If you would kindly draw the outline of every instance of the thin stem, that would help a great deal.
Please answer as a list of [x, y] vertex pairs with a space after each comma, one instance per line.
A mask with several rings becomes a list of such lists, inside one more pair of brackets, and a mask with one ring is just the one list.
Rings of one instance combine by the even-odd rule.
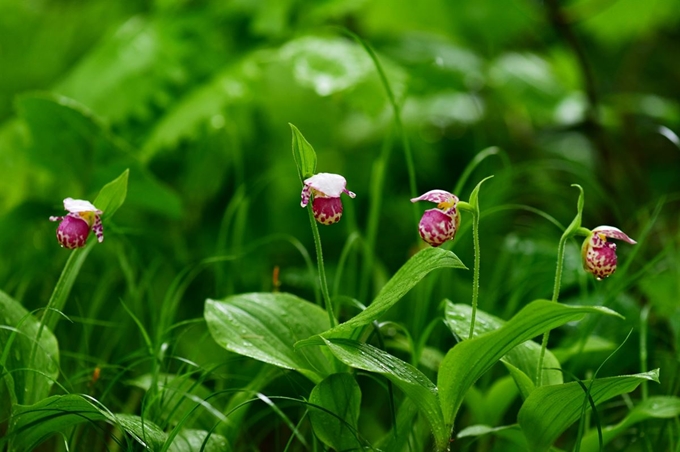
[[[359, 36], [345, 28], [339, 29], [348, 36], [355, 40], [358, 44], [362, 46], [372, 60], [385, 91], [393, 111], [394, 126], [397, 133], [401, 140], [407, 166], [409, 185], [411, 197], [417, 197], [417, 192], [415, 166], [409, 141], [406, 135], [401, 118], [400, 107], [377, 55], [371, 46]], [[417, 223], [419, 216], [417, 207], [414, 204], [413, 209], [415, 222]]]
[[[648, 360], [647, 336], [648, 328], [648, 318], [650, 310], [649, 305], [645, 305], [642, 309], [640, 315], [640, 369], [642, 373], [647, 372], [648, 368], [647, 360]], [[643, 380], [641, 385], [642, 393], [642, 399], [647, 401], [648, 395], [648, 388], [647, 381]]]
[[[569, 229], [561, 236], [558, 247], [556, 271], [555, 280], [552, 297], [552, 302], [557, 302], [561, 285], [561, 281], [563, 269], [564, 253], [566, 242], [569, 236]], [[543, 363], [549, 337], [551, 331], [546, 331], [543, 336], [536, 375], [536, 386], [542, 386], [542, 379]]]
[[472, 312], [469, 339], [473, 338], [478, 301], [479, 289], [479, 282], [480, 264], [481, 256], [479, 240], [479, 214], [476, 210], [472, 212], [473, 216], [473, 222], [472, 229], [473, 235], [474, 257], [473, 283], [472, 292]]
[[335, 317], [334, 312], [329, 293], [325, 271], [323, 260], [322, 248], [320, 236], [317, 224], [312, 211], [312, 203], [309, 203], [307, 211], [308, 210], [312, 232], [314, 238], [315, 246], [321, 290], [327, 313], [328, 313], [330, 326], [333, 327], [337, 325], [337, 321]]

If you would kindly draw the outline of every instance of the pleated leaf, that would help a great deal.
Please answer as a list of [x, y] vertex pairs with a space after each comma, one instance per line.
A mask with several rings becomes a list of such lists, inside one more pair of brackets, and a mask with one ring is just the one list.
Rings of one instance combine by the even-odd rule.
[[209, 299], [205, 302], [204, 316], [213, 339], [221, 346], [230, 351], [283, 368], [297, 370], [316, 383], [333, 372], [331, 363], [317, 347], [294, 349], [293, 345], [299, 340], [319, 334], [329, 327], [328, 317], [325, 311], [315, 305], [293, 295], [284, 293], [251, 293], [232, 296], [220, 301]]
[[616, 312], [604, 307], [569, 306], [544, 300], [537, 300], [528, 304], [502, 327], [469, 340], [461, 342], [449, 351], [442, 362], [438, 376], [438, 385], [443, 412], [446, 420], [452, 425], [467, 390], [489, 369], [513, 348], [547, 331], [558, 327], [566, 323], [580, 319], [586, 314], [593, 313], [618, 316]]
[[[568, 427], [580, 418], [585, 395], [583, 388], [576, 381], [559, 385], [542, 386], [534, 390], [524, 403], [518, 414], [518, 421], [523, 431], [528, 443], [531, 452], [547, 451], [553, 443]], [[644, 373], [604, 378], [595, 380], [589, 393], [596, 405], [619, 395], [633, 391], [643, 380], [658, 382], [659, 369]], [[590, 381], [585, 381], [585, 386], [590, 388]]]
[[[522, 384], [518, 379], [525, 380], [517, 371], [523, 372], [529, 381], [536, 381], [536, 373], [541, 346], [533, 341], [527, 341], [510, 350], [500, 361], [512, 365], [508, 369], [522, 391], [523, 396], [526, 397]], [[469, 332], [472, 309], [470, 305], [464, 304], [455, 304], [447, 300], [445, 311], [445, 322], [449, 329], [462, 339], [467, 339]], [[481, 310], [477, 310], [475, 326], [473, 337], [501, 328], [507, 322]], [[546, 370], [550, 369], [557, 369], [561, 367], [560, 363], [550, 351], [546, 349], [543, 365], [544, 369], [543, 376], [544, 384], [563, 384], [563, 374], [558, 370]]]
[[[385, 285], [370, 305], [364, 310], [353, 318], [322, 333], [323, 337], [336, 337], [343, 336], [354, 329], [370, 323], [379, 318], [395, 304], [431, 271], [442, 268], [466, 268], [456, 255], [450, 251], [438, 248], [430, 247], [422, 250], [408, 260]], [[319, 342], [312, 339], [308, 342], [304, 342], [298, 345], [309, 344], [315, 344]]]

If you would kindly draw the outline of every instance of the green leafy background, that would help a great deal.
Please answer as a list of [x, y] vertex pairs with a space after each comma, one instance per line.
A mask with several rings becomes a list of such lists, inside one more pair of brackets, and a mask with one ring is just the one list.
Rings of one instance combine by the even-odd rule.
[[[425, 205], [411, 205], [410, 152], [417, 194], [436, 188], [454, 191], [465, 201], [479, 180], [495, 175], [479, 188], [481, 264], [479, 331], [506, 338], [503, 326], [533, 300], [551, 297], [558, 238], [574, 216], [574, 182], [585, 188], [584, 226], [616, 225], [638, 241], [637, 245], [618, 244], [619, 270], [601, 283], [582, 271], [577, 240], [567, 243], [560, 301], [592, 314], [552, 332], [547, 361], [549, 382], [579, 389], [571, 375], [587, 380], [611, 352], [633, 334], [599, 372], [626, 388], [597, 406], [608, 450], [665, 450], [680, 443], [677, 422], [680, 381], [680, 223], [680, 108], [679, 9], [673, 0], [633, 1], [424, 0], [417, 2], [378, 0], [150, 0], [135, 2], [48, 0], [0, 0], [0, 365], [0, 437], [50, 404], [86, 414], [36, 422], [44, 428], [0, 443], [21, 450], [47, 438], [47, 449], [93, 450], [139, 448], [149, 432], [153, 450], [246, 449], [287, 450], [365, 445], [391, 450], [431, 450], [444, 444], [453, 428], [453, 450], [500, 450], [575, 446], [578, 423], [525, 439], [527, 407], [538, 402], [532, 383], [538, 339], [494, 358], [482, 372], [464, 376], [454, 359], [484, 340], [467, 340], [473, 264], [471, 216], [464, 214], [455, 240], [436, 250], [422, 250], [416, 224]], [[326, 270], [340, 327], [330, 329], [317, 284], [314, 248], [306, 214], [299, 204], [301, 184], [290, 145], [292, 139], [314, 146], [316, 161], [302, 161], [304, 171], [342, 173], [357, 198], [343, 196], [344, 216], [340, 224], [321, 228]], [[63, 215], [63, 198], [96, 199], [104, 203], [105, 241], [71, 255], [57, 245], [49, 215]], [[331, 388], [345, 389], [352, 411], [313, 412], [305, 403], [339, 404]], [[391, 89], [389, 95], [369, 53], [345, 31], [353, 32], [373, 49]], [[466, 381], [468, 392], [452, 395], [443, 380], [453, 375]], [[598, 450], [596, 425], [591, 421], [580, 450]], [[53, 303], [37, 346], [31, 341], [50, 299]], [[659, 368], [658, 383], [640, 376]], [[33, 364], [23, 362], [32, 349], [38, 350]], [[116, 179], [115, 193], [99, 190]], [[624, 317], [594, 314], [608, 308]], [[387, 362], [403, 373], [379, 370]], [[68, 438], [44, 435], [58, 428]], [[401, 114], [396, 124], [391, 94]]]

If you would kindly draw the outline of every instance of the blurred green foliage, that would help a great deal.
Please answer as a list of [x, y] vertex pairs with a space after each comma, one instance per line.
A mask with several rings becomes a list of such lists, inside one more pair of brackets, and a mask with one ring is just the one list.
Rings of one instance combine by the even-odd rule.
[[[130, 167], [127, 202], [106, 227], [106, 241], [94, 249], [80, 275], [65, 312], [74, 322], [57, 328], [65, 387], [74, 391], [86, 384], [93, 367], [125, 369], [129, 378], [144, 376], [150, 369], [133, 366], [143, 341], [122, 300], [160, 344], [176, 333], [167, 352], [206, 365], [234, 358], [212, 343], [204, 324], [188, 322], [202, 316], [204, 299], [273, 289], [272, 270], [280, 267], [280, 290], [316, 300], [315, 280], [308, 270], [307, 253], [314, 255], [306, 214], [299, 206], [299, 182], [290, 150], [290, 123], [295, 124], [318, 152], [318, 171], [343, 174], [357, 197], [347, 202], [341, 224], [321, 230], [330, 282], [342, 271], [338, 294], [366, 303], [419, 246], [403, 147], [383, 85], [368, 54], [342, 31], [353, 31], [375, 49], [402, 111], [404, 129], [414, 157], [418, 192], [438, 188], [452, 190], [470, 160], [482, 149], [497, 145], [502, 151], [480, 163], [458, 195], [465, 200], [479, 179], [496, 174], [480, 191], [482, 264], [480, 309], [506, 319], [533, 298], [550, 298], [556, 249], [561, 230], [530, 209], [539, 209], [566, 226], [573, 216], [576, 197], [570, 183], [585, 187], [584, 226], [615, 225], [640, 242], [636, 248], [620, 247], [618, 274], [596, 286], [580, 269], [578, 243], [567, 248], [562, 301], [608, 305], [627, 317], [625, 326], [606, 319], [590, 323], [588, 333], [619, 344], [631, 327], [639, 327], [639, 307], [650, 305], [649, 368], [662, 367], [660, 394], [674, 394], [680, 387], [677, 359], [680, 348], [680, 218], [680, 106], [679, 9], [675, 0], [576, 0], [572, 1], [406, 0], [158, 0], [154, 1], [0, 0], [0, 288], [30, 310], [44, 307], [69, 253], [57, 246], [49, 215], [61, 215], [64, 197], [94, 199], [100, 187]], [[440, 300], [468, 303], [472, 273], [457, 271], [437, 279], [388, 314], [418, 338], [430, 320], [443, 315]], [[608, 374], [639, 372], [637, 340], [631, 340]], [[469, 268], [473, 259], [468, 217], [452, 248]], [[570, 363], [576, 374], [598, 366], [611, 346]], [[552, 338], [563, 350], [578, 344], [580, 331], [568, 327]], [[373, 251], [364, 249], [370, 209], [380, 213]], [[118, 408], [134, 402], [110, 380], [107, 403]], [[445, 350], [454, 342], [441, 323], [428, 345]], [[375, 414], [379, 426], [365, 427], [369, 437], [379, 437], [388, 421]], [[368, 391], [363, 391], [367, 414], [379, 410]], [[295, 392], [306, 384], [295, 380], [277, 389]], [[242, 378], [260, 371], [256, 364], [241, 366]], [[190, 323], [187, 329], [167, 329], [180, 320]], [[345, 268], [337, 263], [347, 245]]]

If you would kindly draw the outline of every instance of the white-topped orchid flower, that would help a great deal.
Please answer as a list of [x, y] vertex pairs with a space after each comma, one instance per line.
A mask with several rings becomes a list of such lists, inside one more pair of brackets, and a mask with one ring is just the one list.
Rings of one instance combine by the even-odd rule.
[[52, 216], [48, 219], [53, 222], [60, 221], [59, 225], [56, 232], [57, 239], [61, 246], [66, 248], [73, 249], [79, 248], [85, 246], [87, 238], [91, 229], [95, 234], [99, 243], [104, 240], [103, 231], [103, 226], [101, 220], [102, 211], [98, 209], [88, 201], [67, 198], [63, 200], [65, 210], [69, 212], [66, 216]]
[[357, 195], [346, 189], [346, 179], [341, 175], [329, 173], [318, 173], [311, 177], [304, 180], [304, 185], [301, 195], [301, 206], [306, 207], [312, 197], [312, 210], [315, 218], [320, 224], [329, 225], [338, 222], [342, 216], [343, 208], [340, 196], [344, 193], [353, 198]]

